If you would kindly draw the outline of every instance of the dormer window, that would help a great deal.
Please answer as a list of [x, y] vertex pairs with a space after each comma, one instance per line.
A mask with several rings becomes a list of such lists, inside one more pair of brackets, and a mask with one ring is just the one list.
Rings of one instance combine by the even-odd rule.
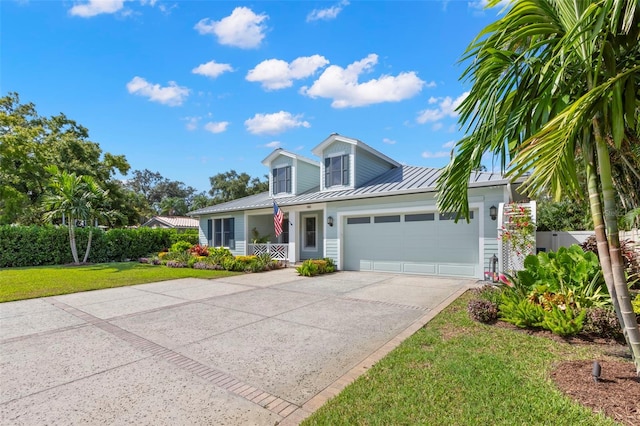
[[342, 155], [340, 156], [329, 157], [325, 158], [325, 186], [326, 188], [334, 186], [345, 186], [349, 185], [349, 155]]
[[272, 173], [273, 175], [273, 194], [275, 195], [281, 193], [291, 193], [291, 166], [285, 166], [287, 167], [274, 168]]

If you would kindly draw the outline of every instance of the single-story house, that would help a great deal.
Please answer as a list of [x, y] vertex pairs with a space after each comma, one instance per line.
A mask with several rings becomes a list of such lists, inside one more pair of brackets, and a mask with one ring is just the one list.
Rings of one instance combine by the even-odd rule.
[[179, 231], [194, 229], [198, 229], [199, 225], [199, 221], [192, 217], [170, 216], [155, 216], [140, 226], [146, 227], [157, 228], [168, 228], [175, 229]]
[[[519, 198], [514, 186], [500, 174], [480, 171], [473, 173], [469, 182], [470, 224], [463, 220], [454, 222], [455, 213], [438, 211], [436, 204], [436, 183], [442, 169], [403, 165], [359, 140], [334, 133], [311, 150], [321, 161], [315, 161], [282, 149], [276, 149], [261, 162], [269, 169], [269, 191], [190, 212], [199, 222], [200, 244], [228, 247], [236, 256], [268, 251], [293, 263], [314, 258], [332, 258], [340, 270], [349, 270], [482, 278], [492, 255], [498, 253], [497, 222], [491, 215], [499, 204]], [[283, 233], [276, 238], [274, 230], [274, 201], [284, 214]], [[269, 236], [270, 244], [254, 244], [256, 235]]]

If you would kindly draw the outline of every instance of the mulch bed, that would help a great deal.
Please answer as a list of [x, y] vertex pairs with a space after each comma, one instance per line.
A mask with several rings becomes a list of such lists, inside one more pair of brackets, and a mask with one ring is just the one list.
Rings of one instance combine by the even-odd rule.
[[561, 363], [552, 373], [551, 377], [560, 390], [578, 402], [590, 408], [595, 412], [600, 412], [622, 424], [633, 426], [640, 426], [640, 377], [636, 376], [635, 368], [632, 362], [612, 361], [599, 361], [601, 368], [600, 380], [596, 383], [592, 376], [593, 361], [569, 361]]
[[551, 378], [561, 391], [579, 403], [605, 415], [624, 425], [635, 426], [640, 426], [640, 378], [636, 372], [628, 350], [623, 342], [586, 335], [579, 335], [567, 338], [563, 338], [545, 330], [539, 330], [521, 329], [509, 323], [498, 321], [495, 326], [565, 342], [574, 345], [591, 345], [606, 346], [605, 354], [612, 358], [620, 358], [620, 361], [612, 360], [597, 360], [601, 367], [601, 374], [599, 382], [595, 382], [592, 375], [593, 364], [595, 360], [587, 361], [566, 361], [559, 364], [551, 374]]

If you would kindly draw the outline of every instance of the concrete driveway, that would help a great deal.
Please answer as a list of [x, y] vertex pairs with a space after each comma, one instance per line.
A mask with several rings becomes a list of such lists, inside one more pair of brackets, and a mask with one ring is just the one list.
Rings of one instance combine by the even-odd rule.
[[293, 268], [212, 280], [184, 279], [0, 304], [0, 424], [151, 424], [282, 425], [300, 422], [424, 324], [475, 282], [467, 280], [359, 272], [342, 272], [314, 278], [299, 277]]

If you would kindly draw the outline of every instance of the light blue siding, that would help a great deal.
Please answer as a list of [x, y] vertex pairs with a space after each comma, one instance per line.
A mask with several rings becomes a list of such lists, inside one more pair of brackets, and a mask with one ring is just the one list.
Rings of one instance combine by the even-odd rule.
[[357, 147], [354, 161], [355, 163], [355, 187], [358, 187], [374, 178], [379, 176], [394, 167], [386, 161], [370, 153], [363, 149]]
[[340, 154], [350, 154], [352, 145], [348, 143], [336, 141], [331, 144], [324, 149], [323, 154], [323, 158], [326, 157], [335, 155]]
[[296, 194], [300, 194], [310, 190], [314, 188], [318, 188], [320, 184], [320, 167], [308, 163], [303, 161], [297, 161], [296, 174]]
[[234, 255], [246, 255], [246, 238], [244, 230], [245, 227], [244, 214], [241, 212], [228, 215], [213, 215], [200, 217], [199, 234], [199, 242], [203, 245], [208, 245], [207, 234], [208, 219], [220, 219], [232, 217], [234, 218], [234, 231], [235, 247], [230, 250]]

